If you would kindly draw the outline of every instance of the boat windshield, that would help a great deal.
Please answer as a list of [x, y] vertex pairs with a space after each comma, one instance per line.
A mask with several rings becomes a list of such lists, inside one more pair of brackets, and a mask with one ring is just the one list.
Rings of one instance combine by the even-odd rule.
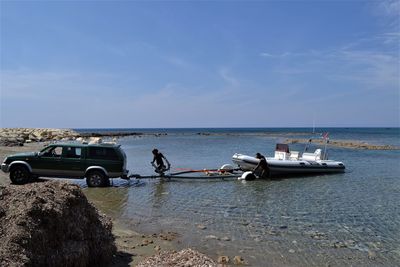
[[282, 152], [289, 153], [289, 148], [288, 144], [276, 144], [276, 148], [275, 151], [277, 151]]

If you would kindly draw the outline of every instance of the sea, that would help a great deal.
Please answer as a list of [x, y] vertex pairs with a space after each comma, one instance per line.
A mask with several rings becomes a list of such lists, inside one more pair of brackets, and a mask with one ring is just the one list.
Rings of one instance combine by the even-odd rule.
[[[76, 180], [84, 189], [87, 196], [104, 212], [126, 226], [143, 233], [153, 233], [161, 231], [172, 231], [179, 234], [178, 244], [181, 248], [192, 247], [215, 258], [222, 255], [230, 257], [241, 256], [249, 266], [400, 266], [400, 150], [369, 150], [327, 146], [329, 158], [343, 162], [346, 167], [345, 173], [291, 177], [282, 177], [278, 179], [247, 181], [232, 179], [179, 180], [175, 179], [134, 179], [130, 181], [114, 179], [112, 188], [87, 188], [84, 181]], [[127, 156], [127, 166], [131, 174], [156, 175], [150, 163], [152, 159], [152, 149], [156, 148], [163, 153], [171, 164], [171, 171], [214, 169], [226, 164], [233, 164], [231, 159], [234, 152], [253, 156], [257, 151], [267, 156], [273, 156], [276, 143], [284, 142], [288, 138], [317, 139], [328, 133], [329, 139], [365, 142], [370, 144], [400, 147], [400, 128], [317, 128], [314, 134], [311, 128], [197, 128], [193, 129], [75, 129], [80, 132], [137, 132], [143, 135], [129, 136], [117, 139]], [[290, 149], [303, 152], [306, 144], [290, 144]], [[311, 144], [308, 150], [312, 151], [320, 146]]]

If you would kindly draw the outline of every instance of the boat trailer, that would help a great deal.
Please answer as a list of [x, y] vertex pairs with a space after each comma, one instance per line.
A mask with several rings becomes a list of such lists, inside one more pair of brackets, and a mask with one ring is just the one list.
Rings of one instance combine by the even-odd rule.
[[[194, 170], [192, 171], [178, 172], [166, 174], [150, 175], [146, 175], [134, 174], [130, 175], [125, 178], [123, 178], [128, 180], [132, 178], [137, 179], [155, 179], [159, 178], [174, 179], [191, 179], [195, 180], [206, 179], [219, 179], [223, 180], [227, 178], [237, 178], [241, 176], [241, 173], [234, 174], [236, 173], [234, 172], [224, 172], [218, 173], [214, 172], [206, 174], [207, 175], [191, 176], [187, 174], [199, 173], [198, 172], [200, 171]], [[210, 170], [204, 170], [205, 174], [206, 173]]]
[[[196, 180], [207, 179], [219, 179], [223, 180], [229, 178], [237, 178], [241, 176], [243, 172], [240, 168], [234, 168], [231, 164], [226, 164], [221, 167], [222, 168], [216, 169], [189, 170], [179, 171], [181, 172], [166, 173], [169, 169], [169, 168], [162, 172], [155, 168], [155, 172], [159, 174], [155, 175], [148, 175], [132, 174], [122, 178], [130, 181], [131, 178], [138, 179], [155, 179], [159, 178], [174, 179], [192, 179]], [[195, 174], [197, 173], [201, 173], [204, 175], [188, 175], [191, 174]]]

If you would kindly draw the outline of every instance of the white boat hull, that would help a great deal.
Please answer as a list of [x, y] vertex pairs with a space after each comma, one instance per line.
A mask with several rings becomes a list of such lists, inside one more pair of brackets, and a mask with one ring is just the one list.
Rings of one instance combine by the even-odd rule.
[[[318, 160], [314, 161], [310, 160], [295, 159], [295, 160], [288, 159], [282, 160], [274, 158], [266, 158], [269, 166], [271, 175], [296, 174], [319, 173], [328, 173], [343, 172], [345, 171], [345, 167], [343, 163], [338, 161], [328, 160]], [[257, 165], [259, 161], [257, 158], [241, 154], [234, 154], [232, 158], [233, 163], [237, 165], [244, 171], [253, 171]]]

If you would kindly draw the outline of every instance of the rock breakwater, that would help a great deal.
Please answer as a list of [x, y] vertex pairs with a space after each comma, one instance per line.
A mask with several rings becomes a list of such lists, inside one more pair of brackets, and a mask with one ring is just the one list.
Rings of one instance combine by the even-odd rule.
[[68, 129], [63, 129], [41, 128], [0, 128], [0, 146], [21, 146], [25, 143], [35, 142], [56, 141], [62, 141], [74, 140], [81, 135], [74, 130]]
[[[108, 132], [78, 132], [71, 129], [64, 129], [42, 128], [0, 128], [0, 146], [23, 146], [24, 143], [41, 142], [73, 141], [79, 138], [81, 138], [77, 141], [82, 141], [86, 139], [97, 137], [116, 138], [120, 137], [133, 136], [141, 136], [145, 134], [137, 132], [120, 132], [116, 131]], [[165, 133], [155, 133], [149, 135], [159, 136], [168, 135]]]

